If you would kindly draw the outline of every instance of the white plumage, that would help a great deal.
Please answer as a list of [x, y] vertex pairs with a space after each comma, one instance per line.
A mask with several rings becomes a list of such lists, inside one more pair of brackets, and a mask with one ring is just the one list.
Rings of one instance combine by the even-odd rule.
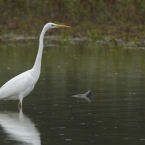
[[7, 82], [0, 88], [0, 99], [11, 100], [15, 100], [19, 99], [20, 105], [21, 107], [22, 105], [23, 98], [27, 96], [33, 89], [36, 83], [37, 82], [40, 75], [41, 69], [41, 63], [43, 47], [43, 39], [45, 34], [48, 29], [55, 28], [69, 28], [70, 26], [54, 24], [55, 23], [47, 23], [43, 28], [43, 29], [40, 35], [39, 46], [39, 48], [35, 63], [32, 69], [29, 70], [18, 75]]

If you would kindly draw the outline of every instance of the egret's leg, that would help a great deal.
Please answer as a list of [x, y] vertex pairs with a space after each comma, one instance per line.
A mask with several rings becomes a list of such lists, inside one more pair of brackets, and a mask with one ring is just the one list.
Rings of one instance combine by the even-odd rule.
[[23, 96], [21, 95], [19, 95], [19, 99], [18, 108], [21, 109], [22, 107]]
[[22, 106], [20, 102], [20, 100], [18, 104], [18, 109], [21, 110]]

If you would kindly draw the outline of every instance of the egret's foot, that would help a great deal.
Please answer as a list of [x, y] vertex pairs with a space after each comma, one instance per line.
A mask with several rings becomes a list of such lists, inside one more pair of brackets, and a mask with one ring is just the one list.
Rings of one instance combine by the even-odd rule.
[[19, 101], [18, 105], [18, 109], [21, 110], [22, 106], [22, 105]]

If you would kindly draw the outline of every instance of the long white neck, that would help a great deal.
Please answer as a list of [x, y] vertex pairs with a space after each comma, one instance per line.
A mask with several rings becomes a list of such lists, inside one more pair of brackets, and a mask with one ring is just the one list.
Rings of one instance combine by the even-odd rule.
[[40, 74], [41, 67], [41, 63], [43, 50], [43, 41], [45, 33], [47, 30], [48, 29], [43, 28], [43, 29], [40, 35], [39, 43], [39, 47], [37, 55], [34, 66], [33, 67], [31, 70], [32, 70], [32, 75], [33, 73], [34, 78], [38, 79]]

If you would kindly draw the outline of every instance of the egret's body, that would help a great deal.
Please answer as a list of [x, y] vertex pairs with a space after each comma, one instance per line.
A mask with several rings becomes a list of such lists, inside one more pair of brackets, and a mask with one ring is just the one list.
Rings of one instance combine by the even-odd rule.
[[35, 63], [32, 69], [29, 70], [18, 75], [7, 82], [0, 88], [0, 99], [9, 100], [17, 100], [17, 98], [20, 102], [21, 107], [22, 105], [23, 98], [27, 96], [33, 89], [35, 85], [39, 78], [41, 69], [41, 63], [43, 47], [43, 40], [45, 32], [49, 29], [53, 28], [57, 28], [61, 27], [68, 28], [69, 26], [55, 24], [53, 23], [47, 23], [44, 27], [41, 33], [39, 43], [39, 48]]
[[33, 89], [35, 84], [36, 84], [36, 79], [31, 75], [31, 71], [33, 70], [29, 70], [13, 78], [7, 82], [1, 87], [0, 92], [0, 99], [11, 100], [15, 100], [19, 99], [21, 103], [23, 98], [23, 97], [27, 96]]

